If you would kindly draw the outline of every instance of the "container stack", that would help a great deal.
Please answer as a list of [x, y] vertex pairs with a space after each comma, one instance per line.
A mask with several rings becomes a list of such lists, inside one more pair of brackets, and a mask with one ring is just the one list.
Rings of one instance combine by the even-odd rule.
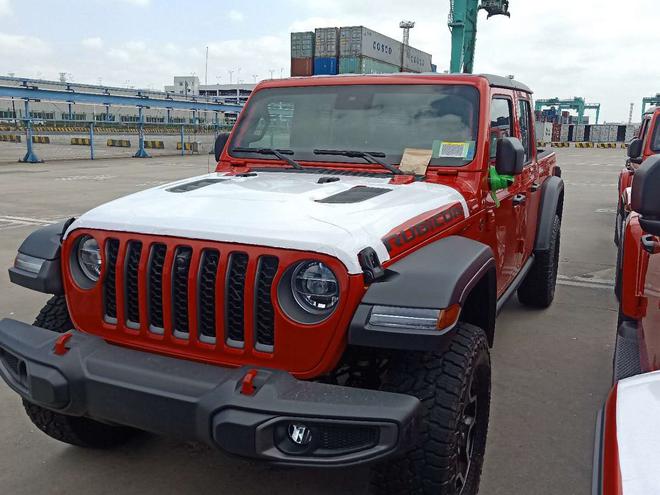
[[339, 28], [319, 28], [312, 32], [291, 33], [291, 76], [298, 76], [348, 74], [376, 74], [402, 72], [434, 72], [438, 69], [432, 62], [432, 55], [410, 46], [406, 46], [393, 39], [362, 26], [351, 26]]
[[334, 75], [338, 74], [339, 40], [339, 28], [317, 28], [315, 33], [314, 75]]
[[291, 76], [311, 76], [314, 72], [314, 60], [315, 32], [298, 32], [296, 33], [291, 33]]
[[354, 26], [350, 27], [342, 27], [340, 31], [340, 56], [339, 73], [346, 74], [371, 74], [400, 72], [403, 55], [403, 46], [400, 42], [361, 26]]

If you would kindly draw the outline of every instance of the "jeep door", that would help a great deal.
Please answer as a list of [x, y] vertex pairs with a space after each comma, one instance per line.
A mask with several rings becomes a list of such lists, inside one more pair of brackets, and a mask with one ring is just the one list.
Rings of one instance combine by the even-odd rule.
[[[498, 294], [502, 294], [512, 281], [517, 272], [520, 257], [518, 253], [520, 236], [519, 226], [521, 217], [524, 212], [519, 204], [514, 203], [520, 198], [516, 196], [522, 192], [522, 184], [520, 177], [516, 177], [515, 181], [509, 188], [497, 191], [497, 198], [500, 204], [499, 208], [489, 194], [486, 200], [487, 209], [494, 221], [495, 236], [492, 247], [495, 254], [498, 271]], [[490, 117], [490, 165], [495, 166], [497, 141], [505, 137], [516, 137], [513, 93], [503, 93], [493, 94], [491, 102]]]
[[[648, 359], [649, 371], [660, 370], [660, 253], [650, 254], [640, 247], [643, 251], [641, 255], [642, 259], [639, 270], [640, 279], [638, 283], [642, 290], [641, 298], [642, 308], [641, 330], [643, 338], [641, 343], [644, 347], [643, 354]], [[647, 243], [654, 244], [660, 247], [660, 237], [654, 236], [649, 237], [645, 234]]]
[[515, 214], [518, 227], [518, 242], [516, 248], [516, 270], [520, 270], [533, 250], [536, 237], [537, 223], [540, 201], [540, 192], [539, 173], [533, 124], [532, 106], [528, 94], [519, 92], [516, 99], [517, 103], [517, 120], [518, 135], [525, 150], [525, 164], [522, 174], [515, 179], [520, 182], [519, 191], [514, 199]]

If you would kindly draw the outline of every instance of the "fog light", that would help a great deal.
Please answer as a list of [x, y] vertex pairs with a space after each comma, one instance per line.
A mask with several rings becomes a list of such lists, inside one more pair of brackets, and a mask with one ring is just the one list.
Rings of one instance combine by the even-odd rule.
[[288, 427], [288, 435], [290, 440], [297, 445], [306, 446], [310, 444], [312, 440], [312, 434], [310, 429], [306, 426], [301, 424], [291, 423]]

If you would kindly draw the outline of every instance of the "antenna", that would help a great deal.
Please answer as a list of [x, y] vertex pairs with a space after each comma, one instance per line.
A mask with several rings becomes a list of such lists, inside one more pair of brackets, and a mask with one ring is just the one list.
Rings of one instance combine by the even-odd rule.
[[634, 103], [631, 103], [630, 106], [629, 120], [628, 123], [629, 125], [632, 124], [633, 115], [634, 107]]

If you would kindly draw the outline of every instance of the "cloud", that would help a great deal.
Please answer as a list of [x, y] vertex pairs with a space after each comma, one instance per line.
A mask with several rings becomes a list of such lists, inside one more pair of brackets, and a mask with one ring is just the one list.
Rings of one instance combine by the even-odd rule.
[[12, 14], [12, 10], [10, 2], [10, 0], [0, 0], [0, 17], [7, 16]]
[[14, 53], [20, 53], [21, 56], [47, 54], [51, 52], [50, 46], [45, 42], [39, 38], [31, 36], [14, 35], [0, 32], [0, 52], [3, 53], [3, 59], [6, 59]]
[[136, 6], [142, 7], [146, 7], [150, 5], [151, 4], [151, 0], [114, 0], [115, 2], [120, 3], [124, 3]]
[[104, 44], [102, 39], [99, 37], [89, 37], [91, 38], [86, 38], [81, 41], [81, 43], [84, 47], [92, 49], [99, 49], [103, 48]]
[[228, 14], [229, 19], [232, 21], [237, 22], [241, 22], [243, 21], [245, 17], [243, 13], [239, 11], [235, 10], [230, 10]]

